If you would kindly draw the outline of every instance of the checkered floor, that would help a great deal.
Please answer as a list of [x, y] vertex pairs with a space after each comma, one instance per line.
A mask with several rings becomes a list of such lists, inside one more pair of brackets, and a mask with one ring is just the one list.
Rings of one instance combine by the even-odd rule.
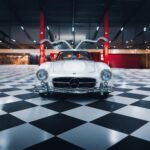
[[86, 95], [60, 96], [56, 95], [52, 97], [42, 98], [37, 94], [33, 93], [34, 77], [34, 73], [37, 67], [38, 66], [29, 66], [26, 65], [22, 66], [0, 66], [0, 150], [19, 150], [23, 149], [32, 150], [50, 149], [61, 150], [81, 150], [85, 149], [89, 150], [122, 149], [150, 150], [150, 70], [139, 70], [117, 69], [113, 69], [114, 77], [114, 92], [106, 99], [102, 99], [100, 100]]

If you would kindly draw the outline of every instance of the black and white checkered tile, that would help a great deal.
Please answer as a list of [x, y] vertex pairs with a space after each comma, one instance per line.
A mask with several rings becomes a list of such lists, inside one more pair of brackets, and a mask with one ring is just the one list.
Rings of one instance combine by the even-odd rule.
[[78, 96], [59, 97], [56, 95], [52, 97], [42, 98], [37, 94], [32, 91], [34, 83], [34, 73], [37, 66], [28, 66], [0, 66], [0, 150], [19, 150], [23, 149], [34, 150], [48, 149], [80, 150], [84, 149], [93, 150], [118, 149], [127, 149], [146, 150], [150, 149], [150, 70], [139, 70], [117, 69], [113, 69], [114, 77], [114, 92], [112, 92], [108, 98], [99, 100], [93, 97], [85, 96]]

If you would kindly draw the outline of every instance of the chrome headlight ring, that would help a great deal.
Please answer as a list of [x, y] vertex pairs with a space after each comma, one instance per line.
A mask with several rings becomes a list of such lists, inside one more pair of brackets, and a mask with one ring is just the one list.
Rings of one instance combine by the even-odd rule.
[[37, 71], [36, 76], [38, 79], [38, 80], [43, 81], [47, 80], [48, 76], [48, 72], [44, 69], [41, 69]]
[[104, 69], [101, 73], [101, 78], [103, 81], [107, 81], [111, 80], [112, 76], [112, 74], [110, 70], [106, 69]]

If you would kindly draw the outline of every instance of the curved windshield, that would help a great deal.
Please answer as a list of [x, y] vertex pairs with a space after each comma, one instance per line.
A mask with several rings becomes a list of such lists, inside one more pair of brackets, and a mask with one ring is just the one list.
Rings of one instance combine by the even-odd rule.
[[75, 60], [73, 59], [80, 60], [92, 60], [92, 58], [89, 52], [85, 51], [62, 51], [60, 52], [59, 53], [57, 59], [58, 60]]

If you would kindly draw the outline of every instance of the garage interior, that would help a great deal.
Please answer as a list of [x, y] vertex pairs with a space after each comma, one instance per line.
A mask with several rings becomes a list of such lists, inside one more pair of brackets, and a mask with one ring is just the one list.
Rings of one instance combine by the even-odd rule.
[[[150, 0], [52, 0], [32, 0], [28, 1], [24, 0], [1, 0], [0, 3], [0, 150], [20, 150], [24, 149], [29, 150], [46, 150], [50, 149], [55, 150], [81, 150], [85, 149], [90, 150], [126, 150], [130, 149], [143, 150], [150, 150], [150, 15], [149, 11], [150, 5]], [[80, 41], [85, 39], [96, 40], [103, 36], [107, 38], [107, 42], [96, 44], [84, 44], [81, 48], [90, 52], [94, 61], [107, 63], [111, 67], [113, 75], [113, 90], [108, 97], [97, 97], [86, 94], [82, 95], [59, 94], [49, 95], [43, 98], [38, 95], [40, 94], [34, 92], [35, 78], [35, 73], [39, 66], [46, 61], [55, 61], [58, 53], [61, 49], [68, 49], [63, 43], [53, 46], [47, 42], [40, 44], [40, 40], [47, 39], [53, 42], [60, 40], [65, 40], [74, 48]]]

